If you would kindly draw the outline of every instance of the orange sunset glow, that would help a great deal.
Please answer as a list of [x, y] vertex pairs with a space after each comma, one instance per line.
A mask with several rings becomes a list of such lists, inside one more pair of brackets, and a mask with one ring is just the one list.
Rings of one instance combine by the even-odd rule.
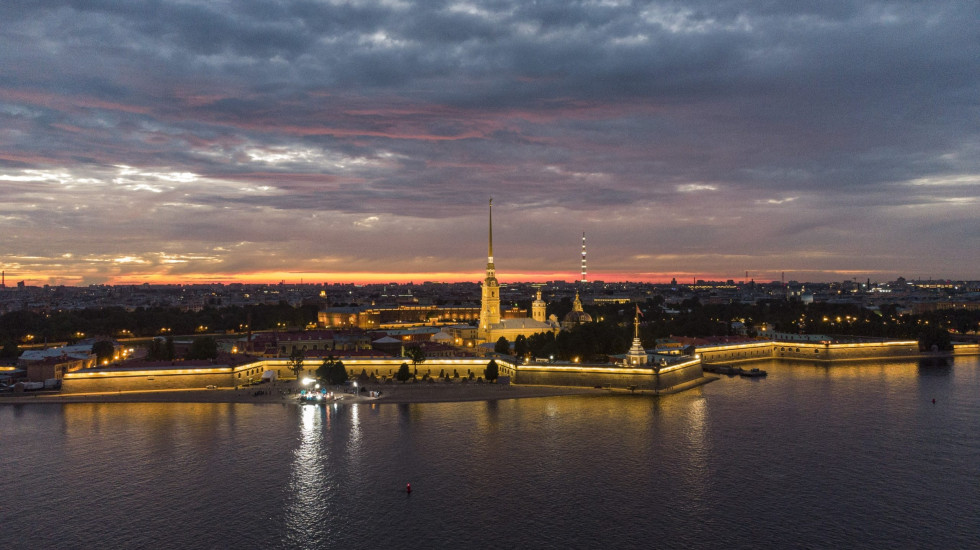
[[980, 249], [978, 125], [975, 100], [980, 94], [980, 60], [974, 3], [909, 4], [858, 3], [845, 8], [724, 4], [569, 3], [550, 7], [538, 3], [280, 2], [223, 7], [165, 0], [155, 4], [49, 4], [0, 6], [0, 266], [8, 286], [223, 282], [477, 281], [484, 253], [485, 201], [495, 196], [501, 278], [506, 281], [575, 280], [582, 232], [588, 237], [589, 268], [596, 279], [660, 282], [697, 280], [893, 280], [899, 277], [977, 279], [976, 255], [963, 252]]

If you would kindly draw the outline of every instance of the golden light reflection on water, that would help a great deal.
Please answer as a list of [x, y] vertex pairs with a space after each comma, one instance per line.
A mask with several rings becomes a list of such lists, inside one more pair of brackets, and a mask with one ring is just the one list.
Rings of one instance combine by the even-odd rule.
[[322, 492], [331, 488], [322, 463], [320, 451], [323, 438], [325, 420], [329, 419], [330, 413], [329, 408], [310, 405], [300, 406], [300, 444], [294, 452], [294, 458], [291, 466], [289, 500], [285, 515], [287, 531], [292, 534], [304, 534], [315, 528], [319, 514]]
[[711, 455], [711, 451], [706, 424], [708, 412], [708, 403], [706, 399], [700, 398], [685, 400], [688, 409], [686, 417], [689, 421], [689, 428], [686, 434], [690, 451], [688, 452], [686, 466], [682, 469], [688, 504], [697, 512], [708, 512], [707, 485], [710, 475], [708, 462]]
[[[163, 451], [169, 451], [171, 446], [181, 443], [187, 438], [205, 441], [212, 439], [220, 432], [233, 428], [236, 415], [234, 413], [236, 404], [223, 403], [79, 403], [66, 405], [62, 408], [64, 421], [64, 430], [67, 435], [78, 436], [86, 434], [98, 434], [110, 429], [116, 435], [133, 432], [148, 438]], [[215, 422], [216, 418], [225, 420], [227, 424]], [[126, 414], [120, 414], [120, 410], [124, 410]]]
[[361, 449], [363, 440], [360, 413], [361, 405], [351, 405], [349, 409], [350, 417], [349, 427], [350, 427], [346, 445], [347, 457], [352, 467], [356, 469], [360, 466], [362, 455], [363, 454]]

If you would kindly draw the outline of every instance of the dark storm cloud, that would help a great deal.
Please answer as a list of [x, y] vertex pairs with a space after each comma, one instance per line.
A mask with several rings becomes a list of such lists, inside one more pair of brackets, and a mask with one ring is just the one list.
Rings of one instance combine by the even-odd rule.
[[[867, 271], [899, 272], [935, 239], [957, 240], [977, 250], [980, 230], [974, 214], [979, 183], [980, 7], [976, 2], [657, 2], [540, 0], [535, 2], [257, 1], [242, 2], [2, 2], [0, 14], [0, 229], [11, 229], [27, 216], [37, 231], [4, 241], [9, 257], [44, 248], [51, 258], [85, 249], [111, 256], [111, 241], [125, 260], [150, 252], [183, 255], [173, 270], [192, 274], [198, 258], [215, 245], [224, 264], [238, 241], [264, 242], [268, 234], [309, 244], [315, 231], [331, 231], [338, 258], [356, 255], [344, 238], [385, 248], [394, 220], [419, 232], [418, 242], [440, 242], [494, 193], [502, 207], [524, 214], [512, 222], [517, 235], [542, 235], [542, 241], [515, 246], [515, 265], [526, 272], [562, 263], [565, 251], [544, 252], [556, 238], [591, 227], [610, 271], [639, 273], [734, 268], [738, 262], [797, 264], [811, 271], [838, 269], [815, 258], [879, 258], [882, 247], [898, 250], [884, 260], [868, 260]], [[970, 261], [946, 258], [932, 248], [930, 259], [963, 276]], [[198, 212], [208, 224], [175, 222], [178, 212]], [[256, 252], [254, 270], [281, 266]], [[669, 258], [675, 266], [650, 265], [640, 258]], [[757, 249], [734, 236], [748, 229]], [[127, 238], [106, 241], [123, 224]], [[241, 217], [264, 219], [241, 230]], [[390, 264], [397, 270], [399, 249], [394, 247]], [[435, 245], [423, 254], [440, 257]]]

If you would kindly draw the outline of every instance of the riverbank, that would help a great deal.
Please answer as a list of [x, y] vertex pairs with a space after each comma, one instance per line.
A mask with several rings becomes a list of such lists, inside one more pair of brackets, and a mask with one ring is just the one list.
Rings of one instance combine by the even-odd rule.
[[[230, 388], [81, 393], [74, 394], [42, 393], [9, 394], [0, 397], [0, 404], [38, 404], [142, 402], [203, 403], [297, 403], [295, 387], [287, 383], [239, 388]], [[395, 384], [368, 388], [364, 390], [381, 390], [380, 397], [355, 396], [351, 394], [341, 394], [338, 403], [426, 403], [475, 401], [543, 397], [566, 395], [607, 395], [611, 390], [590, 388], [546, 386], [530, 386], [483, 384]]]

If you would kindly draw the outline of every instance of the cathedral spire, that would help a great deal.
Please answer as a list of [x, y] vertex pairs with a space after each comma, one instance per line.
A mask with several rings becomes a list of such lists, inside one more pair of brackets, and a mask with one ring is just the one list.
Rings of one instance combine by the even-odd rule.
[[486, 271], [486, 275], [482, 287], [480, 326], [481, 331], [486, 333], [494, 325], [500, 323], [500, 308], [499, 285], [495, 275], [495, 268], [493, 256], [492, 241], [492, 196], [489, 203], [490, 213], [488, 239], [488, 261]]
[[489, 200], [489, 230], [488, 235], [489, 235], [488, 258], [488, 262], [493, 263], [492, 235], [492, 195]]

